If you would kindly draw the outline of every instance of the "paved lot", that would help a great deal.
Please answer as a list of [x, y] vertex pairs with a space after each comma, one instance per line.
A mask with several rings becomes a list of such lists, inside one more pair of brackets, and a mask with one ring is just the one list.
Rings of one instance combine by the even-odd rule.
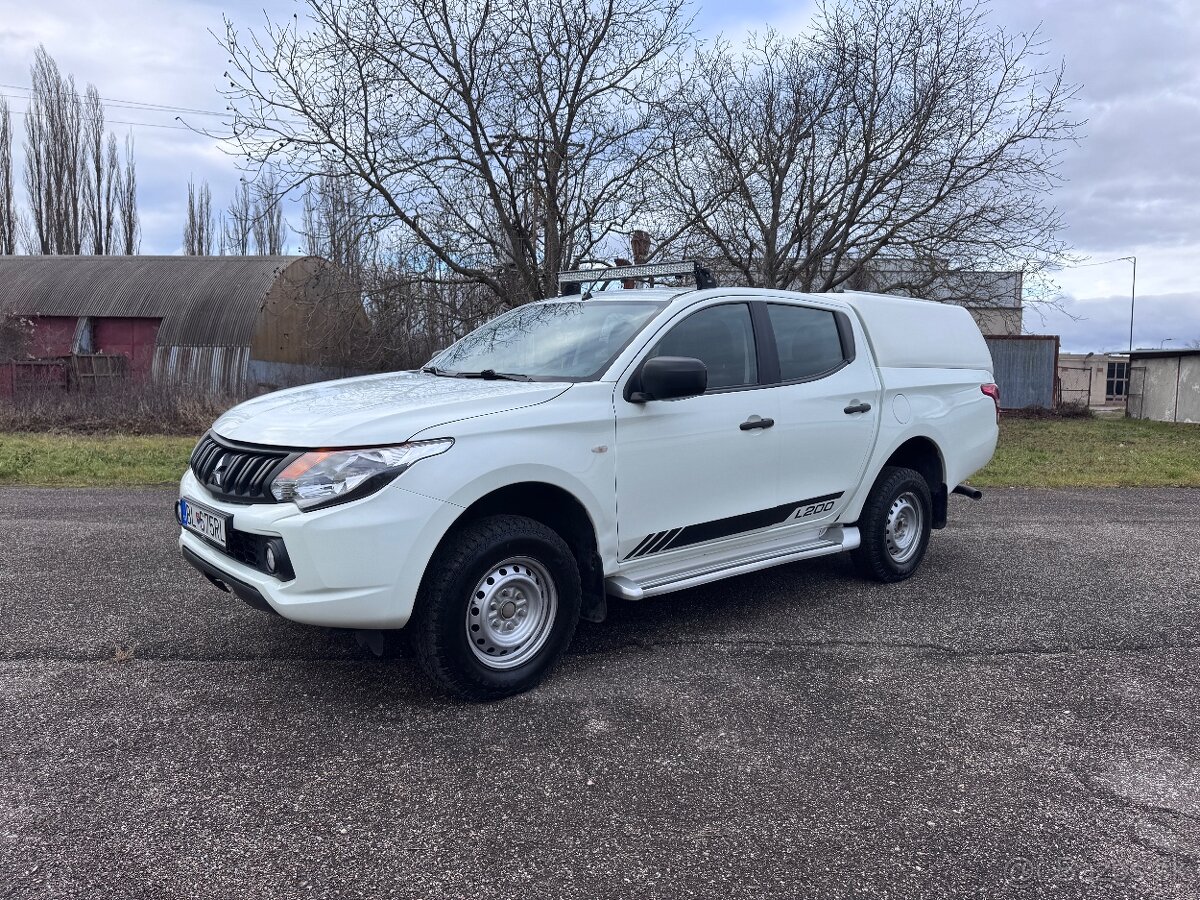
[[1200, 888], [1200, 491], [993, 491], [978, 505], [954, 498], [952, 528], [937, 535], [920, 577], [899, 588], [860, 583], [840, 558], [797, 565], [615, 610], [608, 624], [582, 627], [570, 657], [542, 690], [492, 706], [448, 706], [427, 696], [406, 661], [366, 658], [350, 634], [292, 626], [215, 592], [176, 558], [169, 492], [9, 490], [0, 496], [0, 897], [859, 897], [1197, 897]]

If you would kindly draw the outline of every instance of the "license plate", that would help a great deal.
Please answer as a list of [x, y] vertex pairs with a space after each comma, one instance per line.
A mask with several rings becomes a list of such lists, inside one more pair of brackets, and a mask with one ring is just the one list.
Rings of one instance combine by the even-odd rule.
[[180, 519], [182, 526], [223, 549], [227, 549], [227, 524], [230, 517], [210, 509], [189, 499], [180, 499]]

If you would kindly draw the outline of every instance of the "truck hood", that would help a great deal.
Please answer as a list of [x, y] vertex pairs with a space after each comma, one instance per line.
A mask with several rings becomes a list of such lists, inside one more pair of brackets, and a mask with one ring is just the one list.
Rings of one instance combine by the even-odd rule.
[[218, 435], [234, 441], [297, 448], [349, 447], [401, 443], [420, 431], [464, 419], [533, 405], [553, 399], [571, 386], [567, 383], [495, 381], [438, 376], [416, 372], [400, 372], [330, 381], [271, 393], [238, 405], [219, 418], [212, 428]]

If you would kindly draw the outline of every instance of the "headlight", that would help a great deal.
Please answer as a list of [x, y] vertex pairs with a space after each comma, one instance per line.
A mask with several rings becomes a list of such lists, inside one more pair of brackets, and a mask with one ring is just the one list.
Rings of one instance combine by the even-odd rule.
[[450, 438], [385, 447], [308, 452], [291, 462], [271, 484], [272, 495], [279, 501], [293, 501], [304, 511], [343, 502], [373, 493], [395, 478], [419, 460], [445, 452], [454, 443]]

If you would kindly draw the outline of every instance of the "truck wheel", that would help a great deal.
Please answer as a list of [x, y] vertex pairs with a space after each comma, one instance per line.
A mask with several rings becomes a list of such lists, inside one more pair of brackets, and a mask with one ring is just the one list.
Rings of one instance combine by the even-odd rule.
[[574, 556], [559, 534], [535, 520], [515, 515], [497, 515], [478, 520], [448, 537], [429, 563], [410, 626], [417, 658], [428, 676], [451, 695], [468, 700], [495, 700], [531, 689], [542, 680], [568, 646], [575, 629], [581, 605], [580, 577]]
[[926, 552], [931, 531], [932, 507], [930, 490], [924, 478], [915, 470], [899, 467], [884, 467], [871, 490], [858, 523], [861, 535], [861, 545], [851, 553], [858, 570], [864, 577], [883, 582], [897, 582], [909, 578], [918, 568]]

